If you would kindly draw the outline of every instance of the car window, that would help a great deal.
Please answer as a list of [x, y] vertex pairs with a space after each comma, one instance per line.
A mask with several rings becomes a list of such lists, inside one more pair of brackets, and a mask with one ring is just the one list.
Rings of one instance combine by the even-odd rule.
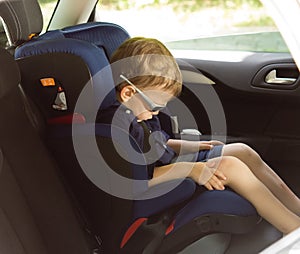
[[106, 21], [116, 23], [122, 26], [128, 31], [131, 36], [139, 36], [154, 37], [165, 43], [170, 49], [207, 50], [227, 50], [271, 52], [288, 52], [288, 49], [284, 41], [272, 19], [268, 14], [259, 0], [240, 0], [224, 1], [220, 0], [194, 1], [168, 0], [149, 0], [137, 1], [121, 0], [117, 1], [107, 0], [102, 0], [97, 6], [96, 19], [100, 21]]
[[43, 31], [46, 31], [48, 25], [53, 13], [56, 6], [57, 0], [38, 0], [38, 1], [40, 5], [43, 16]]

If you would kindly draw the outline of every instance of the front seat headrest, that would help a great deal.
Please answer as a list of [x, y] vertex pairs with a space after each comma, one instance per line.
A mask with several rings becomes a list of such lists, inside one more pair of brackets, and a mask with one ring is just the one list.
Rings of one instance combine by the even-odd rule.
[[37, 0], [0, 0], [0, 17], [2, 18], [10, 46], [16, 46], [29, 39], [33, 35], [38, 34], [42, 31], [43, 25], [43, 19], [41, 10]]

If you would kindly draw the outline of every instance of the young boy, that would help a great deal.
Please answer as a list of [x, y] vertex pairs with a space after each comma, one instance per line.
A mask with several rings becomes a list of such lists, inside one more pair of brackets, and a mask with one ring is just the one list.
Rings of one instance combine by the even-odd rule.
[[300, 202], [298, 198], [274, 172], [263, 161], [257, 153], [245, 144], [230, 144], [226, 145], [217, 141], [190, 141], [170, 139], [166, 133], [161, 129], [157, 115], [173, 97], [180, 94], [182, 86], [182, 78], [178, 65], [167, 48], [158, 40], [140, 37], [127, 39], [116, 51], [111, 58], [114, 76], [119, 78], [120, 83], [116, 85], [117, 102], [107, 109], [100, 112], [97, 121], [112, 124], [124, 129], [132, 136], [143, 151], [147, 159], [148, 167], [149, 185], [151, 186], [168, 180], [189, 177], [200, 185], [204, 185], [208, 190], [216, 189], [223, 190], [224, 186], [228, 186], [251, 202], [256, 208], [260, 215], [286, 235], [300, 226]]

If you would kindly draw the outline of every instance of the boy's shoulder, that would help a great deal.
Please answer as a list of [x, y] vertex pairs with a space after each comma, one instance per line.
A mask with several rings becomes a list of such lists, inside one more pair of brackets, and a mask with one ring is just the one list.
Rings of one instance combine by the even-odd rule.
[[122, 127], [126, 124], [130, 124], [131, 122], [136, 121], [135, 118], [137, 118], [133, 115], [132, 111], [127, 108], [119, 102], [117, 102], [105, 109], [103, 109], [99, 112], [98, 113], [97, 118], [97, 122], [99, 123], [112, 124]]

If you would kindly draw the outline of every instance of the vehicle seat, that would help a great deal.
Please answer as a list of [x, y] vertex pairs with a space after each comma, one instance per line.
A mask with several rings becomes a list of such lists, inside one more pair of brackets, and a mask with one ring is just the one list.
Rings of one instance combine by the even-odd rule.
[[27, 114], [25, 99], [19, 87], [20, 81], [20, 74], [17, 64], [9, 53], [1, 47], [0, 52], [0, 127], [0, 177], [0, 253], [7, 254], [64, 254], [68, 253], [87, 254], [96, 253], [96, 249], [90, 245], [90, 241], [85, 230], [85, 225], [67, 190], [63, 184], [57, 165], [34, 128]]
[[[86, 135], [94, 135], [94, 129], [84, 122], [94, 105], [93, 99], [86, 112], [73, 112], [77, 99], [84, 86], [97, 70], [103, 69], [108, 62], [108, 55], [112, 50], [110, 40], [119, 42], [113, 39], [118, 36], [110, 32], [119, 27], [108, 23], [94, 23], [65, 29], [65, 34], [70, 35], [69, 31], [77, 35], [78, 30], [88, 38], [95, 39], [95, 33], [100, 38], [104, 38], [109, 35], [113, 36], [106, 42], [109, 46], [100, 43], [96, 45], [78, 38], [62, 38], [63, 30], [54, 31], [33, 39], [18, 46], [15, 54], [22, 72], [22, 82], [25, 91], [39, 107], [47, 120], [48, 126], [55, 123], [53, 128], [49, 128], [45, 134], [48, 141], [52, 142], [50, 146], [67, 178], [70, 182], [73, 190], [92, 222], [94, 230], [100, 233], [110, 253], [138, 253], [142, 250], [146, 253], [155, 253], [159, 247], [162, 254], [170, 251], [178, 251], [200, 238], [211, 233], [220, 232], [240, 233], [248, 231], [254, 227], [259, 219], [255, 210], [248, 202], [230, 190], [222, 192], [215, 191], [207, 192], [199, 196], [195, 189], [195, 184], [188, 179], [184, 180], [173, 193], [168, 194], [174, 205], [170, 216], [169, 211], [170, 204], [166, 204], [163, 196], [152, 200], [140, 201], [131, 201], [115, 198], [100, 190], [87, 179], [78, 164], [72, 141], [72, 133], [68, 115], [73, 121], [75, 113], [79, 113], [85, 118], [81, 121], [77, 119], [79, 124], [74, 128], [78, 129], [77, 135], [86, 139]], [[97, 101], [102, 94], [108, 95], [102, 108], [109, 106], [115, 99], [113, 85], [108, 67], [106, 74], [98, 80], [92, 79], [92, 95]], [[57, 93], [57, 86], [52, 87], [41, 87], [40, 79], [44, 77], [53, 77], [63, 87], [69, 102], [67, 110], [55, 111], [51, 107]], [[98, 143], [100, 149], [109, 146], [111, 142], [110, 136], [105, 135], [106, 126], [96, 125]], [[226, 200], [224, 209], [218, 206], [211, 209], [211, 204], [208, 200], [213, 198]], [[135, 171], [133, 165], [127, 165], [125, 172], [129, 172], [129, 176], [134, 176]], [[113, 160], [116, 170], [121, 171], [122, 161]], [[37, 94], [48, 92], [52, 88], [53, 92], [45, 95], [39, 102]], [[93, 36], [87, 33], [92, 26]], [[184, 196], [173, 195], [175, 193], [184, 193]], [[120, 207], [122, 207], [122, 216], [119, 216]], [[125, 34], [123, 29], [119, 29], [121, 33]], [[183, 218], [189, 218], [185, 222]], [[230, 222], [228, 227], [228, 217]], [[204, 229], [200, 227], [204, 224]]]

